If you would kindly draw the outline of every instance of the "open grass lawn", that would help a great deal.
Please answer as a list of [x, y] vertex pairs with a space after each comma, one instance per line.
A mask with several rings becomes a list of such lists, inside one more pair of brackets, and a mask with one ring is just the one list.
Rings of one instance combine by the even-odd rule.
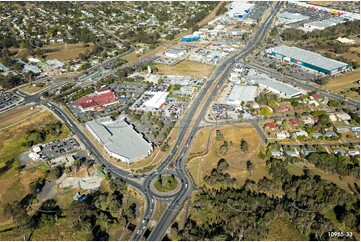
[[193, 142], [189, 154], [191, 155], [189, 156], [196, 155], [202, 153], [206, 151], [209, 136], [210, 132], [215, 128], [209, 127], [205, 128], [204, 128], [198, 131], [195, 136], [196, 138]]
[[[216, 167], [219, 160], [223, 158], [228, 162], [229, 166], [227, 170], [232, 177], [236, 178], [238, 186], [242, 186], [247, 178], [257, 181], [265, 176], [269, 177], [265, 164], [258, 156], [258, 149], [264, 146], [261, 139], [256, 131], [253, 127], [247, 125], [238, 126], [240, 125], [235, 126], [227, 125], [229, 126], [218, 127], [218, 128], [224, 136], [222, 141], [216, 141], [216, 129], [212, 130], [210, 144], [208, 153], [202, 156], [192, 158], [187, 165], [191, 175], [196, 185], [201, 186], [204, 184], [203, 178], [211, 173], [212, 169]], [[249, 148], [247, 154], [242, 154], [239, 147], [241, 139], [245, 139], [247, 141]], [[196, 139], [192, 145], [195, 144], [200, 145], [202, 141], [197, 140], [204, 140], [207, 135], [207, 130], [202, 129], [203, 133], [202, 135], [197, 135]], [[227, 155], [221, 155], [220, 148], [224, 141], [229, 142], [229, 149]], [[251, 160], [255, 168], [251, 176], [246, 167], [246, 160]], [[192, 147], [191, 151], [198, 151], [197, 148]]]
[[20, 91], [30, 94], [36, 93], [48, 87], [49, 86], [44, 85], [43, 87], [37, 86], [33, 86], [33, 84], [29, 84], [19, 89], [22, 90]]
[[292, 223], [286, 218], [279, 218], [272, 222], [268, 228], [268, 234], [265, 240], [272, 241], [300, 241], [305, 240], [308, 238], [304, 238]]
[[52, 52], [46, 55], [46, 60], [56, 59], [59, 60], [67, 60], [74, 59], [78, 58], [78, 57], [80, 53], [85, 53], [88, 49], [89, 51], [92, 49], [93, 43], [89, 43], [89, 47], [83, 47], [84, 43], [80, 43], [76, 44], [57, 44], [49, 45], [42, 48], [56, 48], [60, 50], [58, 51]]
[[[359, 84], [355, 82], [359, 80], [360, 80], [360, 69], [356, 70], [328, 80], [326, 85], [324, 85], [324, 88], [333, 92], [337, 93], [341, 93], [341, 91], [345, 91], [350, 89], [351, 88], [355, 87], [359, 87]], [[356, 100], [359, 100], [360, 96], [357, 92], [350, 91], [344, 94], [347, 96]]]
[[310, 170], [311, 174], [318, 175], [324, 180], [334, 183], [342, 189], [346, 191], [351, 192], [349, 186], [348, 188], [348, 183], [352, 185], [352, 188], [354, 183], [360, 184], [358, 179], [353, 178], [355, 177], [349, 176], [343, 176], [341, 181], [339, 175], [335, 174], [329, 174], [329, 173], [317, 168], [312, 164], [308, 163], [304, 165], [300, 165], [290, 164], [288, 166], [288, 170], [290, 174], [297, 175], [302, 175], [303, 173], [303, 166], [307, 166]]
[[13, 125], [26, 119], [30, 119], [32, 117], [36, 114], [38, 114], [45, 111], [41, 108], [35, 108], [32, 110], [30, 110], [30, 106], [23, 106], [14, 110], [4, 113], [0, 115], [0, 129]]
[[192, 61], [185, 60], [173, 66], [161, 64], [156, 64], [155, 66], [159, 69], [159, 73], [161, 74], [168, 75], [175, 75], [190, 76], [198, 78], [208, 77], [213, 71], [215, 68], [215, 66], [211, 65], [194, 62]]
[[[41, 129], [43, 125], [56, 122], [58, 121], [52, 113], [44, 110], [40, 112], [30, 120], [26, 120], [9, 128], [4, 129], [0, 131], [1, 142], [0, 143], [0, 171], [1, 169], [0, 178], [0, 224], [6, 222], [8, 219], [4, 216], [2, 208], [4, 204], [13, 202], [13, 201], [22, 199], [29, 191], [28, 185], [43, 175], [43, 171], [39, 169], [27, 170], [28, 171], [19, 170], [18, 158], [19, 154], [29, 149], [22, 146], [22, 144], [26, 137], [26, 131], [33, 129]], [[61, 139], [70, 135], [69, 129], [63, 124], [62, 133], [59, 137], [48, 136], [46, 142], [48, 142], [54, 139]], [[12, 161], [14, 162], [7, 162]]]

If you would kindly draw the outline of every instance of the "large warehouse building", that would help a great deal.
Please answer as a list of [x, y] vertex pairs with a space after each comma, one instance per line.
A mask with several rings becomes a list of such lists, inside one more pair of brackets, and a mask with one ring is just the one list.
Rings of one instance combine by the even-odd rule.
[[248, 102], [253, 102], [255, 101], [255, 97], [257, 93], [257, 86], [239, 85], [237, 84], [233, 86], [232, 90], [227, 99], [227, 104], [234, 105], [239, 105], [243, 102], [247, 103]]
[[283, 98], [292, 98], [297, 97], [303, 94], [302, 91], [292, 86], [275, 80], [271, 78], [264, 74], [255, 74], [257, 75], [248, 76], [244, 77], [244, 80], [249, 84], [257, 84], [261, 87], [270, 91], [277, 94]]
[[275, 57], [284, 61], [290, 62], [312, 70], [327, 74], [331, 76], [344, 71], [348, 69], [349, 65], [346, 63], [338, 61], [325, 57], [320, 54], [292, 46], [293, 47], [285, 46], [279, 46], [267, 50], [268, 53]]
[[142, 136], [141, 134], [136, 132], [132, 127], [123, 120], [113, 121], [111, 118], [107, 117], [96, 120], [93, 120], [86, 123], [86, 126], [89, 131], [96, 139], [99, 143], [103, 145], [108, 154], [113, 157], [129, 164], [144, 158], [148, 156], [152, 153], [153, 149], [152, 144], [147, 142]]

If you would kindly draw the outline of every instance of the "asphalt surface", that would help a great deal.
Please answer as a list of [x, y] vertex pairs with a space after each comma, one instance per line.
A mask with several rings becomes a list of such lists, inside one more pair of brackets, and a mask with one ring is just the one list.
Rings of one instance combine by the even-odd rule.
[[[254, 36], [238, 54], [232, 56], [226, 60], [219, 66], [216, 69], [208, 80], [206, 87], [202, 89], [185, 116], [184, 121], [185, 125], [180, 125], [180, 131], [175, 145], [170, 155], [161, 165], [158, 170], [163, 169], [169, 162], [175, 158], [173, 154], [178, 150], [181, 150], [179, 155], [175, 160], [175, 169], [179, 177], [184, 180], [185, 186], [184, 190], [181, 189], [181, 193], [176, 195], [167, 208], [165, 212], [161, 217], [157, 224], [147, 239], [150, 241], [158, 241], [162, 240], [166, 233], [167, 229], [179, 211], [181, 205], [187, 197], [191, 194], [195, 187], [188, 173], [185, 168], [185, 159], [190, 147], [190, 145], [201, 121], [205, 115], [213, 97], [218, 92], [218, 88], [214, 88], [202, 109], [198, 118], [190, 133], [185, 146], [181, 148], [179, 146], [184, 137], [188, 127], [189, 122], [194, 115], [200, 102], [209, 90], [214, 81], [218, 79], [218, 83], [217, 87], [221, 86], [227, 78], [231, 71], [234, 64], [243, 59], [253, 51], [262, 40], [266, 32], [272, 25], [273, 19], [284, 3], [279, 2], [275, 6], [273, 10], [266, 20], [261, 25]], [[146, 181], [152, 179], [149, 176]]]

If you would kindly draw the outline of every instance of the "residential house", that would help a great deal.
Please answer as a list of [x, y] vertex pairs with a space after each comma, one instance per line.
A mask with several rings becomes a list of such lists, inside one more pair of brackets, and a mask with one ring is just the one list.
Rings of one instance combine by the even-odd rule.
[[350, 150], [346, 153], [350, 156], [353, 156], [360, 155], [360, 151], [358, 150]]
[[336, 131], [339, 132], [343, 132], [348, 131], [352, 128], [351, 127], [347, 126], [335, 126]]
[[285, 152], [287, 156], [294, 157], [299, 157], [299, 152], [295, 149], [292, 151], [287, 151]]
[[279, 132], [281, 133], [276, 133], [277, 140], [278, 139], [280, 140], [285, 139], [290, 137], [290, 136], [288, 132]]
[[325, 134], [325, 136], [329, 138], [339, 136], [333, 131], [327, 131]]
[[303, 123], [305, 124], [309, 124], [313, 125], [315, 122], [315, 120], [311, 117], [307, 117], [303, 119]]
[[283, 152], [278, 150], [271, 150], [271, 155], [274, 157], [282, 157], [283, 156]]
[[315, 133], [313, 133], [312, 138], [317, 139], [323, 136], [321, 133], [317, 132]]
[[353, 126], [352, 128], [351, 126], [351, 131], [356, 134], [360, 134], [360, 127], [358, 126]]
[[296, 118], [292, 118], [291, 120], [290, 118], [290, 123], [294, 126], [298, 126], [299, 124], [299, 120]]
[[316, 152], [313, 150], [301, 150], [301, 153], [303, 153], [305, 157], [306, 157], [311, 154]]
[[333, 150], [333, 152], [335, 155], [339, 154], [344, 155], [346, 153], [345, 150], [344, 150], [340, 148], [337, 148]]
[[294, 134], [294, 138], [295, 137], [305, 136], [308, 137], [308, 133], [306, 131], [302, 130], [298, 131], [297, 130]]
[[268, 122], [270, 123], [266, 123], [265, 128], [265, 129], [274, 130], [276, 129], [276, 126], [274, 122]]
[[317, 100], [323, 99], [322, 98], [322, 96], [318, 95], [320, 94], [315, 93], [311, 95], [312, 99]]

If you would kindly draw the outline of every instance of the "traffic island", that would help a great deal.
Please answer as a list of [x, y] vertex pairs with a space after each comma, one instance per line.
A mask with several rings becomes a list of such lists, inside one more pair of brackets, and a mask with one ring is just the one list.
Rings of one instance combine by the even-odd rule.
[[178, 177], [177, 177], [173, 174], [162, 174], [158, 176], [151, 182], [150, 186], [151, 190], [155, 195], [160, 196], [168, 196], [166, 197], [172, 196], [178, 193], [181, 187], [181, 182]]

